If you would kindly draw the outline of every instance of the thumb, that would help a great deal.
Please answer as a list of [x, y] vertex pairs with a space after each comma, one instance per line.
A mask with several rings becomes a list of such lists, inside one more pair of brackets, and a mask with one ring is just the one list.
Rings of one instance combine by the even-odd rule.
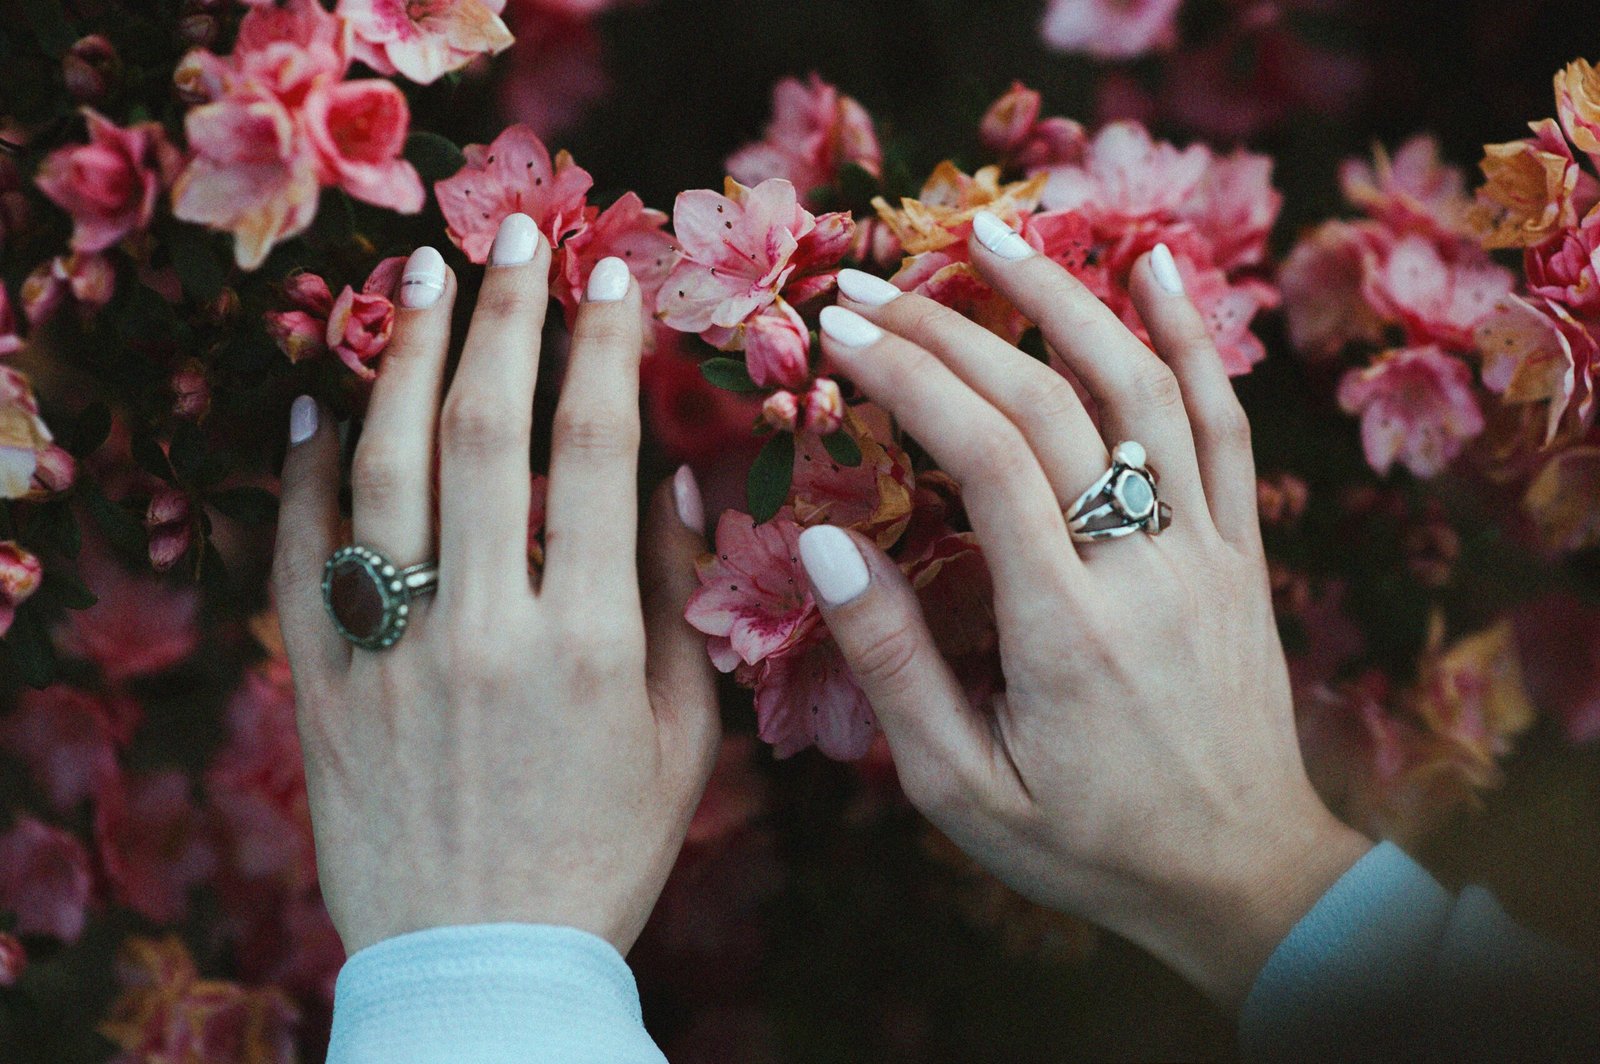
[[646, 669], [648, 688], [660, 730], [674, 749], [688, 751], [700, 776], [709, 774], [720, 740], [721, 728], [715, 671], [707, 654], [705, 637], [683, 619], [688, 601], [700, 584], [694, 566], [706, 547], [703, 531], [705, 518], [701, 492], [692, 470], [686, 465], [654, 492], [647, 517], [642, 548], [642, 591], [647, 644]]
[[866, 537], [834, 526], [822, 525], [806, 529], [798, 539], [801, 559], [828, 627], [873, 707], [888, 739], [905, 793], [924, 813], [947, 804], [985, 782], [994, 762], [996, 740], [987, 723], [973, 710], [959, 681], [938, 650], [914, 592], [899, 567]]

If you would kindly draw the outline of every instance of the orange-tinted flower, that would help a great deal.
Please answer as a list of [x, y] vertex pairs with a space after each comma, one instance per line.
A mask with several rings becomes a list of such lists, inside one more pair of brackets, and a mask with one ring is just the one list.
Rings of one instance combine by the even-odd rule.
[[1574, 551], [1600, 543], [1600, 446], [1577, 446], [1559, 453], [1548, 461], [1533, 480], [1524, 498], [1524, 507], [1536, 524], [1545, 543], [1554, 550]]
[[1561, 125], [1574, 144], [1593, 159], [1600, 159], [1600, 69], [1579, 58], [1570, 64], [1555, 76], [1556, 97]]
[[1565, 228], [1572, 228], [1600, 197], [1600, 183], [1580, 169], [1558, 124], [1550, 118], [1531, 124], [1535, 137], [1486, 146], [1481, 166], [1487, 182], [1479, 191], [1479, 224], [1488, 248], [1532, 247], [1541, 244]]

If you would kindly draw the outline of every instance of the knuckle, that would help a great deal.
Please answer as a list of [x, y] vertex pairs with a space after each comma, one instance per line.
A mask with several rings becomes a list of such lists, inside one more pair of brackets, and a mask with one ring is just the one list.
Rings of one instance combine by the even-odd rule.
[[1236, 400], [1230, 401], [1226, 400], [1215, 405], [1206, 418], [1206, 430], [1219, 441], [1231, 446], [1248, 450], [1251, 446], [1252, 430], [1249, 420], [1243, 408]]
[[[591, 311], [582, 317], [574, 338], [574, 352], [580, 353], [587, 349], [629, 352], [640, 347], [642, 341], [637, 313], [631, 313], [625, 316], [611, 313], [595, 313]], [[606, 306], [605, 311], [613, 309]]]
[[631, 453], [639, 446], [641, 431], [638, 418], [619, 411], [602, 410], [558, 411], [553, 429], [556, 445], [565, 451], [602, 456], [610, 456]]
[[533, 313], [537, 310], [537, 300], [534, 294], [517, 285], [498, 285], [481, 292], [474, 315], [491, 320], [503, 320]]
[[903, 620], [890, 624], [867, 638], [857, 649], [853, 656], [852, 669], [878, 687], [893, 690], [903, 687], [909, 682], [912, 668], [918, 656], [919, 633], [909, 621]]
[[454, 398], [446, 407], [441, 422], [441, 431], [447, 446], [457, 449], [476, 450], [489, 450], [510, 444], [515, 436], [517, 420], [501, 401], [476, 398]]
[[915, 808], [937, 823], [944, 812], [957, 806], [960, 798], [957, 787], [942, 774], [931, 772], [918, 772], [909, 775], [902, 782], [902, 787], [907, 799]]
[[973, 457], [978, 467], [989, 475], [1004, 480], [1023, 472], [1032, 454], [1020, 432], [1008, 422], [988, 421], [975, 426], [971, 436]]
[[352, 467], [351, 481], [353, 490], [358, 497], [369, 499], [380, 499], [392, 497], [401, 490], [404, 476], [399, 464], [391, 454], [382, 448], [370, 445], [358, 446]]
[[1177, 378], [1167, 366], [1152, 356], [1144, 360], [1141, 366], [1132, 373], [1128, 386], [1130, 392], [1136, 403], [1154, 410], [1165, 411], [1180, 408], [1183, 404], [1182, 390]]
[[1070, 384], [1056, 373], [1045, 370], [1037, 373], [1029, 373], [1018, 386], [1017, 405], [1027, 419], [1041, 427], [1055, 426], [1073, 415], [1082, 403]]

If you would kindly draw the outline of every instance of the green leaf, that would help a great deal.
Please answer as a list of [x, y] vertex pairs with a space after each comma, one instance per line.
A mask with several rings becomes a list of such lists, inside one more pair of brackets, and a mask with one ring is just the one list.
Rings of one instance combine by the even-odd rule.
[[717, 387], [736, 393], [750, 393], [762, 390], [751, 378], [745, 363], [737, 359], [722, 357], [712, 357], [700, 363], [700, 370], [705, 379]]
[[39, 689], [49, 686], [56, 674], [56, 659], [48, 632], [39, 615], [39, 609], [35, 606], [19, 608], [11, 629], [0, 643], [5, 649], [12, 665], [22, 680], [30, 686]]
[[268, 491], [255, 486], [240, 486], [216, 492], [207, 497], [207, 501], [223, 514], [239, 522], [250, 525], [268, 525], [276, 518], [278, 510], [278, 498]]
[[792, 482], [795, 450], [794, 436], [786, 431], [774, 435], [761, 450], [752, 466], [747, 483], [747, 502], [752, 516], [757, 523], [763, 523], [774, 517], [787, 501]]
[[844, 201], [848, 204], [865, 206], [879, 193], [880, 187], [879, 179], [858, 163], [852, 163], [839, 170], [838, 183]]
[[424, 131], [410, 133], [407, 139], [404, 156], [418, 171], [424, 181], [429, 184], [452, 176], [464, 166], [466, 161], [461, 149], [448, 139], [436, 133]]
[[80, 37], [68, 19], [61, 0], [22, 0], [24, 15], [41, 49], [54, 58], [60, 59]]
[[90, 483], [80, 487], [79, 496], [90, 516], [116, 548], [129, 554], [142, 554], [148, 550], [148, 538], [142, 522], [125, 508], [107, 498], [97, 485]]
[[76, 573], [67, 569], [53, 568], [47, 573], [40, 591], [41, 595], [69, 610], [81, 610], [90, 608], [98, 602], [97, 596], [87, 587]]
[[852, 468], [858, 467], [864, 458], [857, 442], [846, 432], [841, 430], [822, 437], [822, 442], [830, 457], [841, 466]]
[[185, 291], [194, 301], [204, 304], [212, 303], [221, 295], [226, 278], [226, 268], [216, 252], [213, 239], [205, 230], [192, 225], [174, 224], [166, 231], [167, 245], [173, 264]]
[[133, 434], [130, 448], [132, 456], [140, 468], [151, 475], [170, 483], [175, 479], [172, 464], [168, 459], [167, 455], [154, 435], [148, 432], [136, 430]]
[[96, 401], [85, 408], [63, 438], [63, 447], [77, 459], [86, 458], [98, 450], [108, 437], [112, 427], [112, 415], [106, 404]]

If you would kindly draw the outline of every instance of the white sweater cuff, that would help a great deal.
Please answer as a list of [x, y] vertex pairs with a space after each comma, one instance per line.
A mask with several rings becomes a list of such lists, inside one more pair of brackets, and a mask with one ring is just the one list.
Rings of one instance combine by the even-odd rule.
[[490, 924], [438, 928], [397, 936], [357, 952], [346, 962], [337, 979], [329, 1064], [442, 1064], [469, 1060], [477, 1064], [664, 1064], [665, 1059], [644, 1029], [636, 984], [622, 956], [606, 941], [576, 929], [544, 925]]

